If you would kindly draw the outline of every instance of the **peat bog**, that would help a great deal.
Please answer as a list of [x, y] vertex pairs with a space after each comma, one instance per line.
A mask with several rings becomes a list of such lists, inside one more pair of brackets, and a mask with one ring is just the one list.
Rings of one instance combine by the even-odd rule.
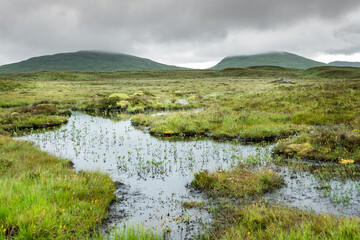
[[[359, 152], [360, 146], [359, 115], [360, 97], [357, 93], [360, 88], [360, 71], [354, 68], [320, 67], [304, 70], [264, 67], [215, 71], [209, 70], [140, 71], [105, 73], [49, 72], [0, 75], [0, 123], [1, 144], [0, 173], [0, 185], [6, 186], [0, 195], [0, 238], [97, 238], [134, 239], [163, 238], [163, 234], [172, 239], [232, 239], [236, 238], [261, 239], [314, 239], [357, 239], [360, 234], [360, 180]], [[294, 84], [278, 83], [274, 81], [279, 77], [290, 79]], [[16, 196], [20, 207], [5, 204], [14, 201]], [[55, 206], [52, 211], [42, 209], [44, 205]], [[82, 218], [87, 228], [78, 229]], [[26, 217], [16, 217], [20, 211], [26, 213]], [[27, 198], [17, 191], [30, 193]], [[73, 197], [68, 189], [75, 189]], [[75, 208], [70, 204], [75, 199]], [[35, 146], [21, 140], [33, 142]], [[36, 197], [35, 193], [41, 193], [41, 197]], [[68, 161], [74, 163], [71, 169]]]

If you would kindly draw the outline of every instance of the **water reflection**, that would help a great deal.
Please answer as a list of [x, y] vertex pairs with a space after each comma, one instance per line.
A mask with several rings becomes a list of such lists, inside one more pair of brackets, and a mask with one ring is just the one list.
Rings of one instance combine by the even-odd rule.
[[76, 170], [99, 170], [109, 173], [113, 180], [124, 184], [117, 189], [116, 195], [121, 201], [111, 207], [110, 216], [110, 225], [132, 224], [136, 225], [141, 224], [152, 227], [171, 230], [171, 239], [183, 239], [192, 237], [197, 231], [202, 229], [201, 223], [209, 225], [212, 219], [207, 212], [199, 210], [186, 210], [181, 207], [181, 202], [192, 200], [199, 201], [204, 200], [201, 195], [194, 192], [186, 187], [192, 180], [194, 172], [204, 169], [213, 170], [218, 168], [225, 169], [238, 162], [240, 158], [265, 152], [266, 149], [251, 145], [245, 146], [228, 142], [218, 142], [206, 139], [182, 141], [162, 140], [134, 128], [129, 121], [114, 122], [100, 117], [94, 117], [80, 113], [75, 113], [69, 120], [68, 124], [54, 131], [29, 135], [21, 138], [33, 141], [41, 147], [41, 149], [72, 161]]

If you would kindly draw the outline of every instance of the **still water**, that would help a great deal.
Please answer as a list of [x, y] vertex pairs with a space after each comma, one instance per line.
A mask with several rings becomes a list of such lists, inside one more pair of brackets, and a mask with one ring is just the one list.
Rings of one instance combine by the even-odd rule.
[[210, 226], [212, 219], [208, 212], [194, 209], [188, 210], [182, 207], [182, 201], [201, 201], [205, 200], [202, 195], [187, 187], [192, 181], [194, 172], [201, 170], [227, 169], [249, 155], [263, 154], [267, 149], [249, 145], [246, 146], [229, 142], [218, 142], [207, 139], [198, 139], [178, 141], [156, 138], [145, 132], [134, 128], [129, 120], [118, 122], [100, 117], [95, 117], [80, 113], [75, 113], [69, 119], [68, 123], [57, 130], [29, 135], [21, 138], [35, 142], [42, 149], [58, 156], [72, 161], [76, 170], [97, 170], [108, 173], [114, 181], [118, 181], [123, 184], [116, 189], [116, 196], [120, 201], [111, 206], [108, 226], [143, 225], [148, 228], [156, 227], [159, 231], [170, 230], [170, 239], [183, 239], [190, 238], [203, 229], [203, 225]]
[[201, 194], [187, 187], [192, 181], [194, 172], [205, 170], [227, 169], [250, 156], [257, 156], [265, 161], [256, 163], [261, 166], [266, 164], [277, 171], [285, 178], [286, 186], [266, 196], [268, 200], [287, 205], [315, 211], [319, 213], [347, 216], [360, 216], [360, 182], [355, 180], [332, 180], [326, 183], [326, 188], [329, 193], [325, 194], [322, 182], [311, 174], [307, 172], [294, 171], [288, 167], [279, 167], [267, 162], [272, 146], [262, 147], [251, 145], [242, 145], [236, 142], [221, 142], [202, 138], [177, 141], [171, 138], [156, 138], [144, 131], [134, 128], [129, 120], [117, 122], [101, 117], [95, 117], [80, 113], [74, 113], [67, 124], [56, 130], [40, 133], [31, 134], [20, 138], [34, 142], [42, 149], [58, 156], [72, 161], [76, 170], [102, 171], [108, 173], [113, 180], [121, 183], [115, 192], [119, 201], [113, 204], [110, 209], [110, 215], [105, 228], [143, 225], [146, 228], [169, 232], [169, 239], [188, 239], [194, 237], [198, 232], [202, 232], [204, 228], [211, 225], [212, 219], [208, 212], [196, 209], [184, 209], [181, 203], [185, 201], [208, 201]]

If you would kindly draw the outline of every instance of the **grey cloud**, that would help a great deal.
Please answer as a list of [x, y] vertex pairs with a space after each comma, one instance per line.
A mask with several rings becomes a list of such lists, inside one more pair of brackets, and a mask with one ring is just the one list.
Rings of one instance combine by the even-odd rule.
[[[0, 59], [8, 59], [13, 61], [36, 55], [85, 49], [95, 49], [130, 53], [176, 63], [176, 57], [180, 57], [177, 62], [196, 61], [209, 61], [211, 57], [220, 58], [234, 50], [233, 54], [261, 51], [266, 47], [270, 51], [284, 48], [289, 51], [293, 50], [306, 53], [317, 51], [329, 52], [343, 50], [333, 46], [334, 40], [321, 44], [316, 44], [316, 38], [311, 37], [312, 45], [320, 46], [320, 50], [313, 49], [309, 50], [297, 47], [302, 42], [310, 43], [303, 37], [304, 28], [298, 28], [298, 36], [294, 33], [299, 23], [310, 21], [317, 21], [322, 22], [327, 26], [335, 26], [321, 36], [317, 33], [313, 33], [322, 39], [326, 36], [333, 37], [342, 43], [344, 50], [356, 47], [357, 43], [351, 40], [355, 36], [358, 40], [358, 36], [350, 26], [353, 22], [348, 23], [336, 29], [349, 13], [359, 8], [360, 4], [358, 0], [306, 0], [300, 1], [284, 0], [188, 0], [84, 0], [3, 0], [0, 9], [0, 47]], [[270, 34], [288, 34], [289, 30], [292, 34], [287, 43]], [[266, 32], [265, 39], [252, 39], [255, 32]], [[236, 39], [228, 40], [238, 33], [242, 33]], [[313, 26], [307, 25], [311, 31]]]

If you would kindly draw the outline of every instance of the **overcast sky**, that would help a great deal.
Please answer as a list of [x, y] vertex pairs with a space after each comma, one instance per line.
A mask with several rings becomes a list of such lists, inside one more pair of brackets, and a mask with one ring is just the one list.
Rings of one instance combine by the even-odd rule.
[[191, 67], [210, 67], [226, 56], [258, 53], [274, 51], [286, 51], [325, 62], [336, 60], [360, 61], [360, 0], [203, 0], [33, 0], [1, 0], [0, 15], [0, 65], [23, 60], [34, 56], [82, 50], [100, 50], [131, 54], [152, 59], [163, 63]]

